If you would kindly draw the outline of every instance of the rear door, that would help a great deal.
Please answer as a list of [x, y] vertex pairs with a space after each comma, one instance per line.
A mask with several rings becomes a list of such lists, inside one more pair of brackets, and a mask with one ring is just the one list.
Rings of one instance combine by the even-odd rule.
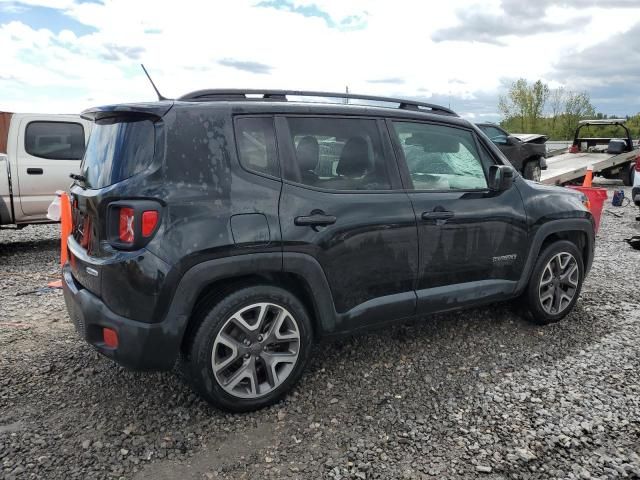
[[370, 118], [310, 117], [292, 116], [277, 118], [279, 145], [284, 168], [284, 181], [279, 211], [286, 265], [288, 252], [304, 253], [320, 263], [329, 284], [338, 318], [337, 330], [346, 330], [413, 315], [415, 311], [414, 285], [418, 266], [418, 252], [415, 216], [407, 193], [403, 191], [397, 166], [383, 121]]
[[81, 121], [70, 117], [64, 121], [48, 119], [46, 117], [28, 116], [21, 119], [17, 149], [17, 165], [18, 191], [20, 198], [20, 207], [24, 216], [35, 216], [44, 218], [49, 204], [53, 199], [56, 190], [68, 190], [71, 183], [70, 173], [78, 173], [85, 148], [85, 144], [89, 133]]
[[520, 275], [525, 257], [527, 241], [526, 218], [522, 201], [515, 186], [501, 193], [489, 190], [486, 177], [489, 165], [494, 161], [471, 129], [433, 123], [422, 123], [397, 120], [388, 123], [400, 161], [400, 169], [417, 217], [420, 253], [417, 289], [418, 314], [453, 308], [485, 299], [489, 300], [502, 298], [511, 294]]

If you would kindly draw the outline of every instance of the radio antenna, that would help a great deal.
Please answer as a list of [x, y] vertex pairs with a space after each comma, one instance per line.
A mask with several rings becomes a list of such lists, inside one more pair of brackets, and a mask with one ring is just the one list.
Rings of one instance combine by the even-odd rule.
[[143, 64], [140, 64], [143, 70], [150, 82], [158, 97], [158, 100], [161, 101], [165, 100], [169, 100], [160, 93]]

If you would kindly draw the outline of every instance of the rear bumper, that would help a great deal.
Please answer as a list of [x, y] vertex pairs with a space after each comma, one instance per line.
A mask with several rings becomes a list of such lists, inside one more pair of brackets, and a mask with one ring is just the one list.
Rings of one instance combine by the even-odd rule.
[[[66, 307], [78, 333], [99, 352], [128, 368], [138, 370], [170, 370], [173, 366], [178, 354], [181, 336], [177, 330], [169, 325], [167, 319], [163, 322], [150, 324], [132, 320], [119, 315], [110, 310], [99, 298], [79, 284], [73, 276], [70, 266], [66, 264], [63, 269], [63, 290]], [[117, 332], [119, 341], [117, 348], [111, 348], [104, 344], [102, 330], [105, 326]]]

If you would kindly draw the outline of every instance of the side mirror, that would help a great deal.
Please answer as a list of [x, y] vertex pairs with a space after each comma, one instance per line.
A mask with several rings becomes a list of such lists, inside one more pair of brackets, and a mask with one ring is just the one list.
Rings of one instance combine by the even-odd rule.
[[506, 143], [512, 146], [518, 145], [520, 142], [521, 141], [517, 138], [511, 135], [508, 135], [506, 139]]
[[489, 188], [494, 191], [499, 191], [497, 192], [508, 190], [513, 185], [513, 179], [515, 175], [515, 171], [513, 167], [505, 165], [492, 165], [489, 170]]

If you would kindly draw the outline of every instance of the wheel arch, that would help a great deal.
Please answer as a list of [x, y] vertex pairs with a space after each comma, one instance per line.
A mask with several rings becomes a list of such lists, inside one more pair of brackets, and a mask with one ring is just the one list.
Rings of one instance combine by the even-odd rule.
[[276, 253], [242, 255], [207, 261], [196, 265], [184, 274], [177, 288], [166, 318], [171, 323], [175, 318], [175, 327], [179, 340], [179, 351], [185, 353], [208, 309], [224, 295], [243, 287], [261, 284], [277, 286], [289, 291], [302, 302], [311, 318], [314, 337], [319, 337], [334, 330], [337, 316], [329, 286], [321, 266], [312, 256], [303, 254], [285, 254], [284, 263], [282, 254]]
[[539, 228], [534, 237], [530, 247], [528, 256], [523, 269], [523, 273], [517, 285], [516, 290], [518, 294], [522, 292], [528, 283], [536, 261], [542, 251], [549, 245], [559, 240], [568, 240], [575, 244], [582, 254], [582, 258], [585, 271], [585, 276], [589, 271], [593, 260], [594, 236], [593, 223], [587, 219], [567, 219], [565, 220], [555, 220], [544, 224]]

